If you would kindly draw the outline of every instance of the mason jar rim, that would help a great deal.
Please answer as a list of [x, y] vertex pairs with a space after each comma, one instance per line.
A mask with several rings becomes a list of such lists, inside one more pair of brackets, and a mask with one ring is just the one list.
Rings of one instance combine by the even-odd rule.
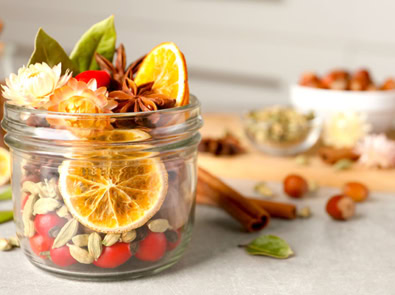
[[108, 117], [137, 117], [142, 116], [151, 115], [155, 113], [163, 114], [175, 112], [181, 112], [191, 110], [201, 105], [199, 101], [195, 95], [190, 94], [190, 103], [184, 106], [162, 109], [154, 111], [136, 112], [112, 113], [77, 113], [57, 112], [45, 110], [28, 108], [21, 106], [13, 104], [5, 100], [4, 106], [9, 109], [20, 112], [29, 113], [36, 115], [64, 116], [67, 117], [79, 117], [77, 116], [85, 117], [90, 116], [95, 117], [99, 117], [103, 118], [103, 116]]

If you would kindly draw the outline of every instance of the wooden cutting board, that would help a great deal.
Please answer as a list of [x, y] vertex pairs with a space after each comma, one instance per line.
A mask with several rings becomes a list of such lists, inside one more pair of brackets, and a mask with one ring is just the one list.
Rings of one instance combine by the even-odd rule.
[[275, 157], [264, 154], [256, 150], [253, 146], [249, 144], [243, 133], [242, 125], [240, 117], [234, 114], [221, 114], [210, 113], [203, 115], [204, 125], [201, 131], [202, 137], [209, 136], [217, 137], [223, 135], [227, 129], [242, 139], [243, 143], [248, 150], [246, 154], [232, 157], [228, 156], [215, 157], [205, 153], [200, 153], [198, 161], [200, 165], [218, 176], [230, 178], [253, 179], [259, 181], [282, 181], [287, 174], [296, 173], [303, 175], [308, 179], [316, 182], [320, 186], [330, 186], [341, 187], [346, 181], [359, 181], [366, 184], [371, 190], [395, 192], [395, 169], [386, 170], [372, 169], [368, 169], [356, 163], [350, 170], [341, 171], [337, 171], [331, 166], [322, 162], [318, 156], [312, 155], [310, 160], [310, 164], [306, 166], [297, 165], [293, 157]]

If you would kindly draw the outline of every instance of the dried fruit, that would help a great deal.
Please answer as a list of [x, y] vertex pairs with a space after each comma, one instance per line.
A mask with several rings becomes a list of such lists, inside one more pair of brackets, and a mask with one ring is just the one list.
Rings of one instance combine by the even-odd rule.
[[94, 232], [89, 235], [88, 242], [88, 251], [94, 258], [96, 260], [99, 258], [102, 252], [102, 241], [101, 237], [98, 233]]
[[152, 262], [160, 260], [164, 255], [166, 251], [167, 245], [167, 241], [165, 235], [162, 233], [158, 233], [150, 232], [145, 239], [140, 242], [139, 247], [135, 255], [135, 257], [141, 260], [146, 261], [150, 261]]
[[343, 194], [353, 199], [353, 201], [358, 202], [362, 202], [366, 200], [369, 194], [369, 190], [368, 189], [364, 184], [357, 182], [349, 182], [344, 185], [343, 190]]
[[108, 87], [110, 84], [111, 76], [106, 71], [100, 70], [89, 70], [81, 73], [74, 77], [79, 81], [82, 81], [86, 83], [88, 83], [91, 79], [95, 79], [97, 84], [98, 89], [99, 88], [105, 86], [103, 87]]
[[111, 246], [118, 242], [120, 240], [121, 234], [113, 234], [109, 233], [111, 234], [106, 234], [102, 242], [104, 246]]
[[283, 189], [285, 193], [289, 196], [293, 198], [301, 198], [305, 194], [308, 192], [308, 184], [307, 182], [302, 176], [294, 174], [292, 174], [287, 176], [284, 180], [283, 185]]
[[149, 82], [154, 82], [153, 90], [156, 92], [167, 96], [176, 99], [176, 106], [183, 106], [188, 104], [189, 102], [188, 79], [187, 68], [184, 56], [175, 44], [171, 42], [167, 42], [159, 45], [150, 51], [144, 59], [136, 75], [135, 80], [136, 84], [139, 86]]
[[102, 268], [114, 268], [119, 266], [123, 264], [129, 260], [132, 256], [132, 253], [131, 253], [129, 244], [125, 243], [120, 243], [120, 242], [110, 246], [104, 246], [103, 248], [102, 255], [95, 261], [92, 263], [95, 265]]
[[53, 247], [53, 248], [57, 248], [61, 247], [65, 245], [71, 240], [73, 236], [75, 236], [78, 230], [79, 225], [77, 220], [73, 219], [71, 219], [62, 227], [54, 242]]
[[76, 260], [80, 263], [85, 264], [90, 264], [94, 262], [94, 257], [86, 250], [79, 247], [75, 245], [69, 244], [66, 245], [69, 247], [70, 255]]
[[[97, 232], [110, 233], [118, 233], [128, 231], [143, 225], [159, 210], [164, 200], [167, 190], [167, 172], [162, 162], [156, 158], [149, 158], [145, 159], [135, 159], [122, 161], [122, 165], [113, 166], [112, 161], [107, 161], [98, 169], [96, 163], [90, 160], [70, 161], [64, 161], [60, 167], [59, 187], [65, 203], [71, 214], [83, 225]], [[87, 202], [87, 198], [92, 201]], [[113, 207], [114, 202], [117, 206]]]
[[61, 267], [66, 267], [74, 264], [78, 262], [71, 256], [69, 247], [67, 246], [62, 246], [64, 247], [56, 248], [57, 249], [52, 248], [50, 251], [50, 256], [53, 263]]
[[337, 220], [347, 220], [354, 216], [355, 212], [355, 203], [350, 197], [342, 195], [337, 195], [330, 198], [327, 203], [326, 208], [327, 213], [333, 218]]
[[[58, 234], [60, 230], [64, 225], [67, 221], [66, 219], [62, 218], [61, 218], [54, 213], [49, 213], [51, 214], [38, 214], [34, 219], [34, 225], [35, 229], [38, 233], [42, 235], [46, 235], [49, 237], [53, 238]], [[54, 235], [56, 230], [56, 235]]]
[[53, 245], [54, 239], [44, 235], [41, 235], [37, 233], [32, 237], [29, 240], [32, 251], [38, 256], [44, 259], [48, 258], [47, 252], [51, 249], [52, 245]]
[[151, 232], [162, 233], [169, 229], [170, 227], [169, 223], [167, 219], [156, 219], [148, 222], [147, 225], [149, 229]]

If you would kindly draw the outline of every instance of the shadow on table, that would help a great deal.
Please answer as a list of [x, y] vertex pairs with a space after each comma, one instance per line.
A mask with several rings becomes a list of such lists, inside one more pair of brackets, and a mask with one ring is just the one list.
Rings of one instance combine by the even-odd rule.
[[158, 275], [159, 276], [163, 276], [185, 270], [211, 259], [215, 256], [222, 255], [227, 251], [231, 249], [235, 249], [239, 244], [245, 243], [255, 237], [255, 234], [248, 233], [244, 232], [240, 225], [222, 211], [214, 208], [203, 206], [198, 206], [196, 210], [196, 215], [194, 228], [191, 242], [182, 259], [174, 266]]

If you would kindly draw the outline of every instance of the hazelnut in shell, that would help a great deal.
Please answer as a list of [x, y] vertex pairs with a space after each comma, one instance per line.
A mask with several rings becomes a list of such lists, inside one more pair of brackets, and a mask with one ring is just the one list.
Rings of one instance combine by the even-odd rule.
[[344, 221], [349, 219], [355, 215], [355, 203], [350, 197], [342, 195], [335, 195], [329, 199], [326, 206], [326, 210], [327, 212], [333, 219], [338, 220], [342, 220]]

